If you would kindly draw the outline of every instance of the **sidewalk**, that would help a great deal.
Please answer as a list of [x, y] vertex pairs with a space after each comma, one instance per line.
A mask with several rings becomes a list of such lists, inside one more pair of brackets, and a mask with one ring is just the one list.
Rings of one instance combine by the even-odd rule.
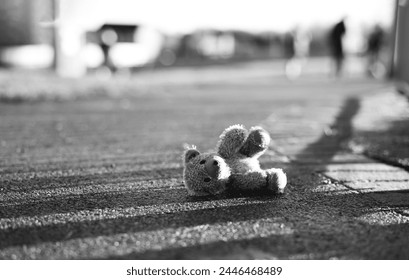
[[[225, 79], [220, 79], [220, 71], [206, 71], [207, 82], [198, 82], [201, 72], [197, 70], [195, 82], [159, 83], [148, 88], [135, 87], [128, 81], [121, 94], [101, 98], [54, 102], [47, 101], [16, 104], [0, 103], [0, 259], [292, 259], [409, 259], [409, 174], [407, 170], [409, 107], [405, 99], [392, 91], [391, 86], [378, 81], [349, 77], [335, 81], [316, 75], [307, 76], [291, 83], [279, 75], [269, 76], [267, 64], [263, 68], [242, 66], [232, 68], [224, 67]], [[280, 167], [285, 169], [289, 179], [287, 194], [281, 197], [250, 196], [234, 197], [226, 195], [215, 198], [191, 198], [183, 187], [181, 157], [183, 143], [195, 144], [202, 152], [213, 148], [221, 131], [226, 127], [240, 122], [247, 127], [260, 124], [270, 132], [273, 140], [270, 151], [260, 159], [264, 168]], [[275, 65], [271, 72], [278, 72], [282, 65]]]

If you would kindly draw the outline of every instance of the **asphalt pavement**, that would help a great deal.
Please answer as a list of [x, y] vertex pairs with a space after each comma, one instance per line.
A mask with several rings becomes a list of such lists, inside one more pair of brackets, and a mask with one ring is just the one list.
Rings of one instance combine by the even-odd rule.
[[[5, 72], [0, 72], [0, 259], [409, 259], [409, 253], [409, 109], [407, 99], [395, 92], [392, 83], [366, 78], [355, 67], [339, 79], [328, 77], [327, 61], [312, 61], [299, 79], [289, 82], [282, 73], [283, 63], [259, 62], [197, 68], [165, 69], [105, 80], [101, 78], [64, 79], [39, 73], [31, 76]], [[290, 180], [284, 196], [268, 196], [264, 194], [227, 194], [216, 197], [190, 198], [183, 185], [181, 156], [184, 143], [195, 144], [201, 152], [213, 149], [223, 129], [233, 124], [260, 125], [269, 131], [273, 140], [268, 152], [260, 158], [263, 168], [282, 167]]]

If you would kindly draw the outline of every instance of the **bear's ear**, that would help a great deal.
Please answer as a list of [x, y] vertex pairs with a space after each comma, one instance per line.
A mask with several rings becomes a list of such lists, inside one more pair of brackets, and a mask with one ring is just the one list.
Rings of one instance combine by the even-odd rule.
[[195, 148], [197, 147], [193, 146], [191, 147], [186, 150], [185, 149], [184, 156], [184, 162], [187, 163], [192, 159], [199, 155], [201, 153]]

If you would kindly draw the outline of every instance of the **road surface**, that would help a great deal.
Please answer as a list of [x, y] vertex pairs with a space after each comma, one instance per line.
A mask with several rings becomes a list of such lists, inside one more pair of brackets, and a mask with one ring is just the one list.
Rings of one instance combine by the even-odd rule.
[[[2, 73], [2, 101], [0, 110], [0, 259], [326, 259], [409, 259], [409, 174], [403, 165], [382, 161], [367, 152], [372, 141], [408, 123], [407, 105], [388, 83], [363, 78], [351, 72], [340, 79], [332, 79], [320, 72], [326, 64], [317, 64], [297, 80], [289, 81], [283, 76], [281, 64], [256, 62], [244, 64], [140, 73], [130, 77], [120, 77], [107, 81], [92, 77], [76, 80], [14, 74]], [[260, 159], [264, 168], [278, 167], [286, 170], [289, 182], [286, 194], [279, 197], [260, 195], [223, 195], [218, 197], [196, 198], [189, 197], [183, 185], [181, 156], [184, 143], [195, 144], [202, 152], [213, 149], [222, 130], [231, 124], [261, 125], [271, 133], [273, 141], [268, 152]], [[400, 145], [409, 139], [400, 129], [396, 138]], [[378, 142], [375, 151], [380, 151], [383, 145], [392, 148], [390, 142]]]

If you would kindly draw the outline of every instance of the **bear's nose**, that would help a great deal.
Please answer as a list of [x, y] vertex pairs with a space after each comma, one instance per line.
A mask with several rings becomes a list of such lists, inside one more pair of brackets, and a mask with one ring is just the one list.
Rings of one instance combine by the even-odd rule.
[[219, 162], [217, 160], [213, 159], [209, 160], [207, 160], [205, 164], [205, 168], [209, 176], [215, 179], [216, 178], [218, 177], [220, 168], [219, 166]]

